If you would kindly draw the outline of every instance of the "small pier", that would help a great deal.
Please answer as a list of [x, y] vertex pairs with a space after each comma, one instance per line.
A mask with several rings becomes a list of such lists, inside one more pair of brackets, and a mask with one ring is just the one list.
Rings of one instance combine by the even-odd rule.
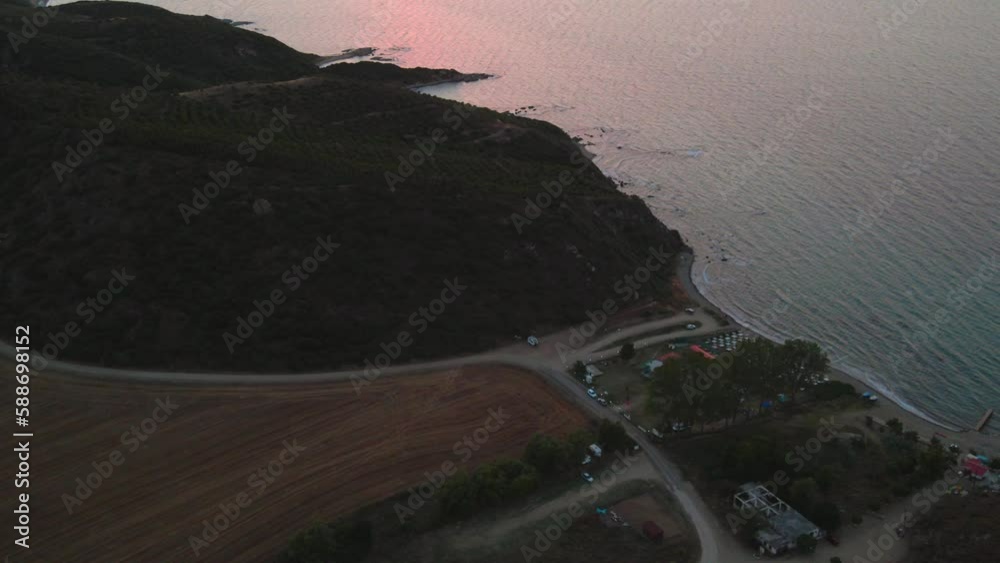
[[981, 432], [982, 430], [990, 420], [994, 414], [994, 410], [989, 408], [977, 424], [975, 428], [976, 432]]

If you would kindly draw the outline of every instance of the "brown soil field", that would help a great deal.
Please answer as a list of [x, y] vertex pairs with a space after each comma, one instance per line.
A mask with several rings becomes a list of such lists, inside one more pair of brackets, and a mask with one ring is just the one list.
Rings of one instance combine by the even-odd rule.
[[[586, 425], [586, 417], [532, 373], [489, 366], [378, 379], [357, 395], [350, 382], [303, 386], [234, 387], [230, 388], [79, 382], [45, 374], [32, 378], [31, 407], [31, 556], [15, 555], [10, 561], [75, 562], [252, 562], [272, 560], [294, 534], [314, 521], [329, 521], [407, 489], [449, 461], [468, 469], [501, 456], [518, 457], [533, 432], [564, 434]], [[494, 432], [478, 431], [482, 445], [474, 452], [455, 445], [481, 428], [493, 412], [508, 417]], [[218, 518], [226, 528], [196, 556], [189, 542], [203, 533], [204, 521]], [[227, 525], [219, 503], [235, 505], [243, 493], [248, 502]], [[88, 495], [77, 480], [96, 482], [98, 468], [109, 474]], [[14, 454], [2, 456], [5, 475], [16, 474]], [[157, 401], [168, 400], [178, 406], [171, 415], [157, 409]], [[4, 510], [11, 515], [14, 495], [4, 494]], [[285, 442], [305, 448], [294, 455], [285, 451]], [[83, 501], [73, 500], [79, 487]], [[0, 369], [12, 374], [9, 363]]]

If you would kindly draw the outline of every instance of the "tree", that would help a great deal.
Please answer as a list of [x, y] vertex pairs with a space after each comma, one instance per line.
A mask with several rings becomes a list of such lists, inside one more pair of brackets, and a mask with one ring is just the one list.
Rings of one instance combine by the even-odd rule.
[[577, 361], [572, 365], [571, 370], [572, 375], [578, 378], [584, 378], [587, 373], [586, 365], [581, 361]]
[[781, 378], [788, 394], [794, 399], [800, 388], [814, 385], [820, 382], [823, 376], [829, 369], [830, 364], [828, 356], [822, 350], [816, 342], [794, 339], [786, 341], [779, 349], [779, 361]]
[[831, 532], [838, 530], [842, 525], [840, 511], [836, 505], [828, 501], [822, 501], [815, 504], [810, 511], [808, 511], [807, 516], [812, 522], [822, 529]]
[[819, 488], [816, 482], [813, 478], [802, 478], [794, 481], [789, 488], [789, 503], [803, 512], [809, 512], [819, 493]]
[[620, 421], [613, 422], [606, 419], [602, 419], [599, 426], [598, 433], [598, 440], [601, 445], [610, 452], [620, 451], [625, 452], [632, 446], [632, 441]]
[[830, 563], [842, 563], [842, 559], [838, 557], [833, 557], [830, 559]]
[[897, 418], [892, 418], [885, 423], [885, 426], [891, 430], [894, 434], [901, 435], [903, 432], [903, 425], [901, 421]]
[[523, 458], [524, 462], [534, 467], [543, 476], [549, 478], [557, 475], [567, 467], [569, 458], [566, 445], [551, 437], [536, 433], [528, 442]]
[[[771, 399], [779, 391], [780, 385], [777, 362], [778, 358], [777, 345], [769, 340], [757, 338], [739, 345], [739, 354], [735, 359], [730, 369], [735, 387], [745, 398], [755, 397], [762, 400]], [[757, 401], [758, 406], [762, 401]]]
[[933, 443], [925, 450], [919, 453], [917, 457], [918, 473], [918, 478], [923, 482], [930, 482], [940, 478], [944, 473], [955, 461], [954, 455], [947, 451], [940, 442]]
[[619, 356], [623, 361], [627, 361], [631, 359], [635, 356], [635, 348], [633, 343], [629, 342], [622, 346], [619, 352]]
[[332, 526], [325, 523], [317, 523], [294, 537], [291, 541], [282, 558], [283, 563], [319, 563], [360, 561], [366, 558], [372, 546], [372, 530], [369, 522], [341, 523]]
[[806, 534], [802, 534], [796, 539], [796, 544], [799, 551], [804, 554], [810, 554], [814, 552], [817, 546], [818, 542], [812, 535]]
[[587, 449], [590, 444], [594, 443], [596, 438], [593, 432], [583, 429], [579, 429], [570, 434], [566, 439], [566, 446], [568, 458], [571, 462], [576, 463], [584, 456]]
[[819, 487], [824, 493], [828, 493], [830, 491], [837, 479], [839, 471], [842, 468], [838, 465], [831, 465], [827, 464], [820, 467], [816, 472], [815, 479]]

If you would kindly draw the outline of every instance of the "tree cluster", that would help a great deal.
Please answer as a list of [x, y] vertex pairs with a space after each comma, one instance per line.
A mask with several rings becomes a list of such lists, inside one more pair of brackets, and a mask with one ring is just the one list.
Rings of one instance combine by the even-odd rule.
[[763, 338], [742, 343], [734, 352], [727, 352], [712, 360], [694, 352], [685, 352], [680, 358], [668, 361], [653, 373], [649, 384], [648, 409], [662, 416], [664, 423], [681, 422], [688, 424], [706, 423], [724, 420], [728, 424], [736, 419], [741, 411], [759, 410], [764, 401], [774, 400], [781, 394], [794, 401], [802, 389], [818, 384], [829, 368], [829, 359], [816, 343], [800, 340], [789, 340], [781, 346]]

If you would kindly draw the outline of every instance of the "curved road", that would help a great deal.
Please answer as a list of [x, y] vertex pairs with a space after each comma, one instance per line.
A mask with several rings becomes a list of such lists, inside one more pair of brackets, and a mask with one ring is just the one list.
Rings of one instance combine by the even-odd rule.
[[[637, 348], [677, 336], [695, 336], [713, 332], [723, 327], [710, 316], [698, 310], [694, 315], [682, 314], [625, 328], [597, 338], [577, 349], [566, 352], [570, 341], [570, 330], [544, 337], [540, 346], [532, 349], [523, 343], [485, 353], [430, 362], [389, 367], [367, 377], [397, 376], [486, 364], [500, 364], [524, 369], [537, 373], [580, 407], [598, 418], [620, 420], [618, 414], [600, 405], [586, 394], [586, 388], [566, 374], [566, 367], [578, 360], [590, 361], [615, 355], [619, 347], [605, 349], [617, 340], [691, 322], [701, 325], [691, 332], [683, 329], [646, 338], [636, 342]], [[116, 369], [75, 364], [53, 360], [41, 371], [59, 376], [152, 383], [211, 385], [227, 385], [296, 384], [353, 381], [366, 377], [364, 370], [347, 370], [302, 374], [245, 374], [189, 373]], [[630, 424], [625, 424], [626, 431], [643, 449], [668, 488], [676, 497], [697, 531], [702, 552], [701, 563], [733, 563], [752, 560], [746, 549], [736, 545], [731, 536], [719, 528], [713, 515], [689, 483], [683, 481], [680, 472], [662, 450], [649, 441], [646, 435]], [[13, 359], [14, 349], [5, 343], [0, 343], [0, 355]], [[727, 554], [720, 560], [720, 546]], [[560, 347], [566, 356], [560, 358]]]

